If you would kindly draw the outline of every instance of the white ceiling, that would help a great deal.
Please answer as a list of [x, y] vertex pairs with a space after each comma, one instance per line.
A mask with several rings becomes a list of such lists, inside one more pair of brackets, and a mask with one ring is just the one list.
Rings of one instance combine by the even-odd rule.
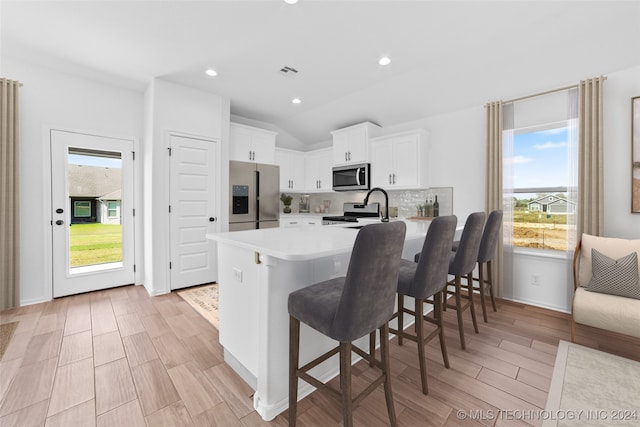
[[[282, 0], [174, 1], [16, 1], [0, 0], [1, 42], [2, 54], [142, 90], [154, 76], [229, 97], [232, 115], [274, 124], [291, 145], [310, 145], [329, 140], [331, 130], [368, 120], [386, 127], [499, 99], [515, 97], [574, 83], [582, 79], [640, 65], [640, 1], [371, 1], [302, 0], [296, 5], [287, 5]], [[282, 77], [277, 70], [286, 65], [300, 70], [295, 77]], [[387, 67], [378, 66], [377, 59], [385, 53], [394, 61]], [[214, 67], [220, 73], [214, 79], [203, 74], [206, 67]], [[290, 102], [295, 95], [304, 101], [297, 106]]]

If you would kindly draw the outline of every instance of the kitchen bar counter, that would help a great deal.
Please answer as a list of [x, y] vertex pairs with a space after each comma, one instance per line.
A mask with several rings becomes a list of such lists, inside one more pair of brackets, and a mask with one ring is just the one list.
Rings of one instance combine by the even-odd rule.
[[[227, 243], [266, 255], [289, 261], [305, 261], [338, 254], [351, 251], [358, 229], [350, 228], [356, 225], [360, 226], [380, 221], [360, 219], [359, 223], [349, 223], [327, 226], [313, 226], [289, 228], [275, 228], [210, 234], [206, 237], [221, 243]], [[430, 221], [415, 221], [407, 220], [407, 239], [424, 238]]]
[[[317, 282], [345, 275], [358, 229], [346, 228], [350, 225], [312, 226], [289, 228], [279, 228], [208, 234], [207, 238], [217, 241], [219, 280], [220, 342], [224, 349], [225, 361], [255, 390], [254, 407], [264, 420], [270, 420], [288, 408], [288, 348], [289, 318], [287, 304], [289, 293]], [[335, 346], [335, 342], [303, 324], [301, 328], [300, 362], [303, 364]], [[404, 221], [408, 224], [403, 258], [413, 259], [414, 254], [420, 251], [429, 225], [429, 221]], [[317, 378], [326, 381], [338, 374], [338, 361], [334, 358], [311, 371]], [[299, 400], [314, 390], [308, 383], [300, 382]], [[357, 344], [367, 349], [368, 338], [364, 337]]]

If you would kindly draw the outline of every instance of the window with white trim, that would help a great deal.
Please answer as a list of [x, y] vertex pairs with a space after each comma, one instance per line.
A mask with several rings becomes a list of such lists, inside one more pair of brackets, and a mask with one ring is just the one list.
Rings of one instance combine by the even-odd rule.
[[84, 218], [91, 217], [91, 202], [89, 201], [74, 201], [74, 217]]

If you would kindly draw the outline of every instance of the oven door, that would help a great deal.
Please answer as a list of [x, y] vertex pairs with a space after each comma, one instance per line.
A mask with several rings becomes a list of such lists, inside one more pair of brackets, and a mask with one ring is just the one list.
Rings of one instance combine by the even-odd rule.
[[333, 167], [333, 191], [346, 191], [369, 190], [370, 186], [370, 164], [360, 164], [358, 165], [352, 165], [337, 167]]

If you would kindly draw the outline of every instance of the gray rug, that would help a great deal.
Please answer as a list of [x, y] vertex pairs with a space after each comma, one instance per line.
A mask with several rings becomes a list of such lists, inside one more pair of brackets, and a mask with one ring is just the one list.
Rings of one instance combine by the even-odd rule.
[[635, 361], [564, 341], [560, 341], [547, 403], [543, 416], [545, 420], [542, 426], [640, 426], [640, 362]]

